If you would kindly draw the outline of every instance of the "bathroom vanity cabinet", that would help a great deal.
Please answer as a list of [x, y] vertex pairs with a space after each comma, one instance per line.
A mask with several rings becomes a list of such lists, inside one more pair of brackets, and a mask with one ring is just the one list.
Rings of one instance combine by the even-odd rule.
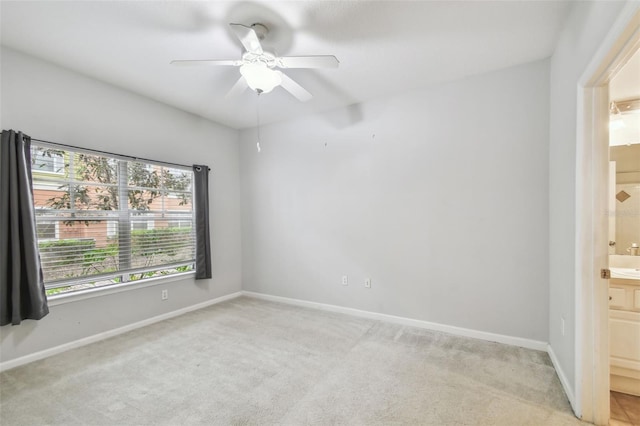
[[609, 283], [610, 347], [610, 384], [611, 390], [640, 396], [640, 280], [632, 279], [612, 278]]

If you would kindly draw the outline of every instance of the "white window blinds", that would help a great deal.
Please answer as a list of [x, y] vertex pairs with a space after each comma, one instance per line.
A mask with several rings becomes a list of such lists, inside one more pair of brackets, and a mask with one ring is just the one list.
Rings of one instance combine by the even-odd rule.
[[39, 247], [48, 295], [53, 294], [168, 275], [193, 270], [195, 247], [193, 197], [193, 174], [192, 170], [84, 151], [57, 148], [34, 142], [32, 146], [32, 172]]

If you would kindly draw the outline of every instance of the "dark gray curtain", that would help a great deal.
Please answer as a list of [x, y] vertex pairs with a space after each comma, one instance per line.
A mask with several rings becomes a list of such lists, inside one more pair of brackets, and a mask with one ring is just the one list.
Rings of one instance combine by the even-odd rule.
[[20, 132], [2, 131], [0, 149], [0, 327], [9, 324], [16, 325], [25, 319], [39, 320], [49, 313], [45, 292], [42, 271], [37, 245], [35, 215], [32, 188], [31, 170], [30, 137]]
[[194, 178], [196, 227], [196, 279], [207, 279], [212, 277], [209, 214], [209, 187], [208, 183], [209, 167], [202, 165], [193, 165]]

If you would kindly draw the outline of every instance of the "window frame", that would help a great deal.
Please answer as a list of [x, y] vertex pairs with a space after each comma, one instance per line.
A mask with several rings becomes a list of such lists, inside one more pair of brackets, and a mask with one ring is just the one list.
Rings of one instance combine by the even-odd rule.
[[[56, 279], [44, 282], [48, 297], [76, 295], [88, 291], [102, 291], [123, 286], [133, 286], [137, 288], [149, 282], [157, 282], [195, 274], [195, 255], [196, 243], [194, 227], [187, 237], [188, 245], [183, 247], [191, 252], [189, 259], [175, 262], [162, 262], [154, 266], [136, 267], [119, 264], [117, 270], [104, 274], [87, 274], [69, 278]], [[66, 157], [76, 157], [81, 154], [106, 158], [110, 161], [115, 161], [118, 166], [117, 183], [122, 195], [139, 188], [129, 184], [129, 177], [126, 171], [127, 165], [134, 162], [143, 164], [147, 170], [160, 172], [159, 197], [167, 198], [174, 189], [164, 187], [162, 176], [163, 169], [179, 169], [188, 179], [188, 190], [181, 191], [189, 196], [190, 210], [181, 211], [180, 214], [194, 223], [196, 215], [193, 171], [189, 168], [157, 161], [137, 159], [80, 148], [61, 148], [56, 145], [42, 142], [32, 142], [32, 149], [48, 148], [62, 150], [64, 154], [55, 156], [64, 162], [59, 167], [63, 172], [50, 172], [32, 168], [32, 179], [34, 179], [34, 189], [47, 190], [59, 190], [63, 179], [69, 185], [77, 185], [73, 171], [67, 174], [65, 167], [74, 168], [73, 161]], [[126, 226], [129, 240], [126, 256], [132, 261], [131, 231], [137, 214], [152, 217], [143, 222], [147, 224], [146, 230], [154, 230], [156, 220], [165, 216], [173, 217], [171, 211], [165, 211], [165, 202], [162, 203], [162, 210], [150, 210], [138, 211], [131, 209], [128, 201], [116, 211], [105, 211], [105, 217], [95, 217], [105, 221], [104, 238], [116, 238], [117, 244], [122, 245], [121, 234], [117, 231]], [[52, 220], [56, 213], [55, 209], [44, 209], [36, 207], [36, 223], [54, 223], [56, 227], [56, 240], [60, 240], [60, 224], [62, 215]], [[54, 181], [45, 176], [39, 181], [38, 174], [47, 174], [65, 177]], [[45, 239], [38, 238], [38, 243], [55, 241], [49, 238]], [[54, 291], [62, 288], [72, 288], [59, 293]], [[141, 278], [133, 280], [134, 274], [139, 274]], [[112, 282], [106, 283], [98, 283], [102, 279]], [[77, 286], [84, 286], [87, 288], [74, 288]], [[115, 234], [112, 228], [115, 222]], [[187, 267], [181, 272], [180, 267]], [[100, 181], [95, 181], [98, 187]], [[67, 160], [71, 166], [66, 165]], [[167, 243], [161, 240], [161, 244]]]

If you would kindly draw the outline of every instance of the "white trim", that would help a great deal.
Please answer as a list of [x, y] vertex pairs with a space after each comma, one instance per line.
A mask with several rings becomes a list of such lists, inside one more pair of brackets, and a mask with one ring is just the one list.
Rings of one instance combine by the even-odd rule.
[[609, 397], [604, 401], [597, 393], [609, 395], [608, 374], [602, 375], [596, 366], [608, 364], [608, 296], [607, 281], [601, 278], [599, 273], [600, 269], [608, 267], [608, 218], [606, 210], [608, 206], [608, 127], [608, 85], [600, 85], [578, 90], [578, 117], [584, 117], [583, 124], [578, 130], [577, 137], [580, 142], [577, 149], [576, 178], [576, 246], [575, 285], [576, 309], [574, 315], [575, 325], [575, 359], [574, 368], [575, 376], [574, 391], [577, 396], [584, 389], [588, 392], [597, 392], [589, 400], [585, 400], [586, 394], [575, 400], [574, 413], [583, 420], [599, 424], [607, 424], [609, 417]]
[[87, 337], [27, 355], [4, 362], [0, 362], [0, 372], [42, 359], [73, 349], [77, 348], [128, 332], [143, 327], [193, 311], [205, 308], [209, 306], [240, 297], [243, 293], [241, 291], [216, 298], [200, 303], [169, 312], [150, 318], [118, 328]]
[[[611, 77], [619, 71], [633, 54], [632, 48], [628, 45], [637, 33], [637, 29], [633, 29], [634, 20], [638, 19], [637, 14], [640, 13], [640, 3], [633, 1], [628, 1], [625, 5], [589, 63], [578, 80], [578, 87], [584, 88], [593, 87], [598, 84], [608, 84]], [[629, 30], [632, 32], [623, 40], [619, 39]]]
[[363, 318], [382, 321], [442, 332], [455, 335], [499, 343], [547, 352], [548, 343], [529, 339], [498, 334], [431, 322], [361, 310], [339, 306], [283, 297], [248, 291], [242, 291], [243, 295], [263, 300], [276, 302], [350, 315]]
[[547, 345], [547, 352], [551, 360], [553, 366], [558, 376], [567, 397], [571, 406], [575, 413], [576, 400], [571, 387], [570, 382], [567, 377], [558, 360], [553, 349], [550, 345]]

